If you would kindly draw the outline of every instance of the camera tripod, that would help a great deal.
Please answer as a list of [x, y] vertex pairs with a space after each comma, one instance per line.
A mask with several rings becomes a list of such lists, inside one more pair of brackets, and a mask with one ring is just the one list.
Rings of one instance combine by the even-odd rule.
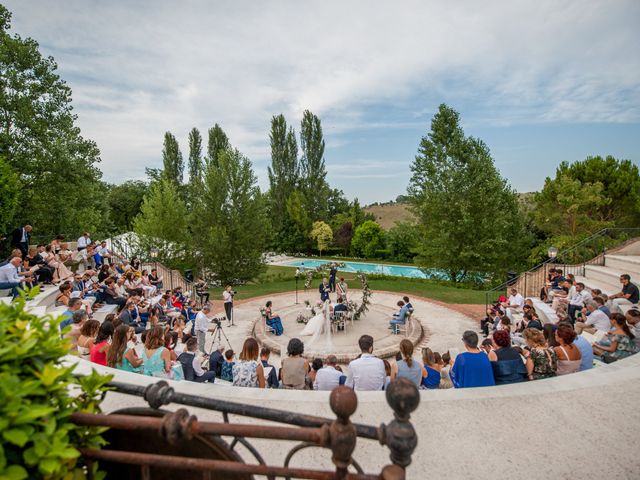
[[221, 345], [223, 336], [231, 350], [232, 348], [229, 339], [224, 331], [221, 323], [216, 323], [214, 328], [212, 332], [213, 334], [213, 339], [210, 350], [209, 349], [208, 356], [212, 353], [215, 345]]

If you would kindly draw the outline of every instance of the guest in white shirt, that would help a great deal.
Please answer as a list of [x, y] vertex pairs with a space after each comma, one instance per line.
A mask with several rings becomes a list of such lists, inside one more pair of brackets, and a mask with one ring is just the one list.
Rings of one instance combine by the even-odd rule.
[[90, 236], [89, 232], [84, 232], [82, 236], [78, 238], [77, 243], [77, 250], [80, 251], [87, 248], [87, 247], [91, 242]]
[[[191, 337], [186, 341], [186, 350], [178, 356], [178, 361], [183, 364], [183, 368], [186, 372], [190, 367], [193, 369], [194, 377], [192, 381], [203, 383], [205, 382], [214, 383], [216, 377], [215, 372], [210, 370], [206, 371], [202, 368], [201, 361], [197, 354], [198, 343], [195, 338]], [[190, 378], [186, 378], [187, 380], [191, 380]]]
[[569, 296], [568, 314], [571, 319], [575, 321], [575, 313], [583, 308], [584, 308], [586, 302], [592, 300], [591, 294], [585, 287], [584, 283], [579, 282], [575, 284], [575, 289], [574, 294]]
[[209, 315], [211, 311], [211, 305], [205, 304], [200, 312], [198, 312], [195, 318], [195, 328], [198, 346], [198, 349], [204, 354], [206, 354], [205, 347], [206, 338], [206, 334], [210, 329], [210, 320]]
[[625, 316], [627, 323], [630, 327], [632, 332], [636, 338], [637, 342], [640, 337], [640, 311], [637, 307], [633, 307], [626, 312]]
[[8, 263], [0, 267], [0, 289], [10, 289], [14, 298], [20, 295], [18, 289], [20, 287], [24, 279], [18, 275], [18, 269], [22, 263], [22, 258], [17, 256], [10, 259]]
[[313, 384], [314, 390], [332, 391], [335, 388], [340, 385], [340, 379], [346, 376], [342, 372], [336, 369], [337, 359], [335, 355], [328, 355], [325, 366], [317, 371], [315, 380]]
[[383, 361], [372, 354], [373, 348], [373, 338], [367, 334], [360, 337], [358, 344], [362, 353], [360, 358], [354, 360], [349, 364], [347, 378], [345, 384], [357, 391], [376, 390], [382, 390], [385, 382], [386, 373]]
[[598, 308], [599, 306], [597, 302], [593, 300], [585, 302], [587, 309], [590, 313], [583, 321], [576, 322], [575, 329], [578, 334], [582, 333], [584, 331], [594, 334], [598, 331], [608, 332], [611, 327], [610, 318], [602, 311]]
[[522, 295], [518, 293], [517, 289], [513, 288], [510, 291], [510, 296], [507, 302], [502, 305], [506, 309], [506, 313], [509, 319], [513, 321], [513, 313], [517, 312], [521, 312], [524, 305], [524, 299]]

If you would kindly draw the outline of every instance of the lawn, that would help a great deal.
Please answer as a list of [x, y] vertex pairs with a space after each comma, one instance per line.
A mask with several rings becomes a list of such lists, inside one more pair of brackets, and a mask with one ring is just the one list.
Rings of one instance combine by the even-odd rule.
[[[424, 297], [450, 304], [485, 304], [485, 292], [480, 290], [474, 290], [466, 288], [460, 288], [430, 280], [413, 279], [398, 277], [385, 277], [383, 278], [369, 278], [369, 285], [372, 290], [383, 290]], [[238, 292], [238, 300], [295, 290], [294, 268], [268, 265], [265, 273], [261, 274], [257, 279], [246, 284], [234, 287]], [[360, 282], [355, 278], [355, 274], [344, 272], [339, 275], [344, 276], [351, 290], [360, 289]], [[212, 299], [221, 299], [222, 288], [213, 288], [211, 292]], [[301, 277], [298, 283], [298, 288], [304, 289], [304, 281]], [[320, 279], [316, 278], [313, 283], [314, 290], [318, 287]]]

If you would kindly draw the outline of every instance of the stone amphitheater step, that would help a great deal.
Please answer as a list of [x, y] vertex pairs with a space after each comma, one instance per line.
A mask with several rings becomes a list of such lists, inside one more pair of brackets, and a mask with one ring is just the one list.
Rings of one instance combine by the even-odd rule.
[[626, 273], [622, 270], [604, 266], [587, 265], [585, 268], [585, 277], [588, 279], [610, 285], [616, 287], [618, 292], [621, 289], [619, 279], [621, 274]]
[[594, 279], [581, 276], [576, 276], [575, 278], [577, 282], [582, 282], [587, 288], [592, 289], [596, 288], [601, 290], [604, 294], [610, 295], [619, 292], [621, 288], [619, 283], [616, 285]]
[[556, 314], [551, 307], [551, 305], [546, 303], [535, 297], [530, 297], [533, 302], [536, 311], [539, 317], [543, 324], [551, 323], [555, 323], [559, 320]]
[[605, 264], [606, 266], [622, 273], [628, 273], [632, 278], [632, 282], [634, 278], [640, 280], [640, 256], [636, 255], [610, 255], [608, 253], [605, 257]]

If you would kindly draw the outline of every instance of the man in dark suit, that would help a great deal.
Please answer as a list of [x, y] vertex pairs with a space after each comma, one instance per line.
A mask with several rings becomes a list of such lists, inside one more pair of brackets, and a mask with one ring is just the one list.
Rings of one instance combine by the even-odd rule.
[[11, 246], [18, 249], [22, 252], [24, 258], [26, 257], [29, 248], [29, 244], [32, 228], [30, 225], [25, 225], [24, 227], [13, 230], [11, 234]]
[[324, 302], [329, 299], [330, 288], [328, 283], [328, 279], [325, 277], [319, 287], [320, 299], [323, 303]]
[[146, 329], [136, 321], [133, 317], [133, 312], [135, 305], [133, 302], [129, 302], [125, 308], [120, 314], [119, 316], [123, 323], [129, 326], [134, 328], [136, 334], [141, 333]]

